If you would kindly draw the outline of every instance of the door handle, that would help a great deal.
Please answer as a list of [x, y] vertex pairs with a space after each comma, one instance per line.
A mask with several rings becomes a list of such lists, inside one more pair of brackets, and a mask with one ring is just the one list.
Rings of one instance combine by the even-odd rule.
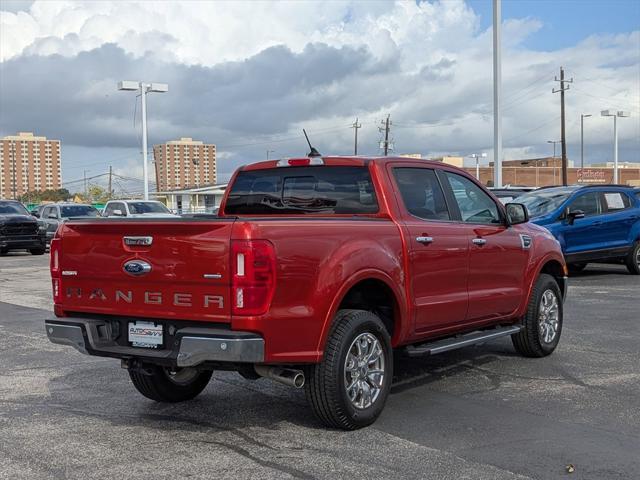
[[429, 244], [433, 242], [433, 237], [425, 236], [418, 236], [417, 238], [416, 236], [416, 241], [423, 244]]
[[471, 241], [476, 245], [482, 246], [485, 245], [487, 242], [488, 241], [482, 238], [475, 238]]

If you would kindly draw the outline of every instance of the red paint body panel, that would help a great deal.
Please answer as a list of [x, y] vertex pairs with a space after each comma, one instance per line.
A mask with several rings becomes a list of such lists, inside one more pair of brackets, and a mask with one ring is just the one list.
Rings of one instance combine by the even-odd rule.
[[[225, 216], [225, 195], [218, 220], [128, 220], [69, 221], [60, 228], [60, 272], [77, 272], [61, 277], [61, 301], [54, 306], [58, 315], [75, 312], [226, 323], [234, 330], [256, 332], [265, 338], [265, 362], [297, 364], [320, 361], [334, 314], [348, 290], [362, 280], [375, 279], [385, 283], [396, 297], [393, 344], [397, 346], [468, 329], [476, 325], [516, 321], [524, 312], [534, 280], [548, 260], [565, 265], [558, 243], [542, 228], [529, 224], [508, 227], [419, 220], [406, 212], [388, 168], [392, 164], [449, 170], [470, 178], [465, 172], [442, 163], [396, 158], [324, 157], [324, 165], [368, 166], [379, 203], [379, 213], [363, 215], [275, 215]], [[257, 316], [231, 315], [231, 242], [235, 240], [268, 240], [276, 252], [275, 288], [267, 314]], [[150, 273], [139, 277], [125, 273], [122, 265], [131, 259], [145, 261], [153, 267]], [[124, 236], [153, 236], [151, 247], [133, 247], [123, 244]], [[241, 168], [249, 171], [276, 167], [277, 161], [266, 161]], [[521, 232], [533, 237], [533, 248], [524, 251], [519, 240]], [[415, 242], [416, 236], [431, 236], [439, 240], [428, 246]], [[481, 248], [470, 242], [476, 236], [492, 240]], [[204, 279], [204, 275], [219, 274], [220, 279]]]

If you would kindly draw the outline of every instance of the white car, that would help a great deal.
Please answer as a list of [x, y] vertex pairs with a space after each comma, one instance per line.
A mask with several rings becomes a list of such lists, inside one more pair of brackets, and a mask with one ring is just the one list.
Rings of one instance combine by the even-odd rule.
[[129, 217], [138, 218], [142, 217], [165, 218], [171, 218], [176, 217], [164, 204], [158, 201], [138, 200], [111, 200], [105, 205], [102, 216], [105, 217]]

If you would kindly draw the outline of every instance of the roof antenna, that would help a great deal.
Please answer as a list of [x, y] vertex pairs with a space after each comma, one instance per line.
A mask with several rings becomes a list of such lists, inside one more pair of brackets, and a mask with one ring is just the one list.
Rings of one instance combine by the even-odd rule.
[[310, 148], [310, 152], [306, 155], [310, 158], [317, 157], [321, 157], [321, 154], [312, 146], [310, 142], [307, 134], [304, 128], [303, 131], [307, 142]]

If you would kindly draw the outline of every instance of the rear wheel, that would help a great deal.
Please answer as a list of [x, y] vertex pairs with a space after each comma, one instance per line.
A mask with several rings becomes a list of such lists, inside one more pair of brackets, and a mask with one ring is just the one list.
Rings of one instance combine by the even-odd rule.
[[132, 383], [141, 394], [150, 399], [160, 402], [165, 402], [174, 403], [193, 399], [202, 392], [209, 382], [212, 375], [212, 371], [199, 371], [192, 368], [172, 369], [155, 365], [151, 365], [143, 370], [128, 370]]
[[341, 310], [337, 314], [327, 343], [322, 361], [318, 364], [306, 367], [307, 381], [305, 385], [305, 393], [317, 417], [327, 426], [347, 430], [353, 430], [369, 425], [374, 422], [382, 411], [390, 390], [393, 372], [393, 357], [389, 334], [378, 316], [370, 312], [362, 310]]
[[46, 247], [39, 247], [41, 248], [37, 248], [31, 249], [29, 250], [32, 255], [43, 255], [46, 251]]
[[546, 274], [541, 274], [535, 284], [523, 323], [523, 328], [519, 333], [512, 335], [512, 341], [515, 348], [520, 354], [529, 357], [543, 357], [552, 353], [558, 345], [563, 325], [563, 309], [562, 298], [559, 287], [553, 276]]
[[5, 256], [8, 252], [10, 250], [6, 249], [0, 249], [0, 256]]
[[637, 241], [626, 257], [625, 261], [628, 271], [632, 274], [636, 275], [640, 275], [640, 241]]

